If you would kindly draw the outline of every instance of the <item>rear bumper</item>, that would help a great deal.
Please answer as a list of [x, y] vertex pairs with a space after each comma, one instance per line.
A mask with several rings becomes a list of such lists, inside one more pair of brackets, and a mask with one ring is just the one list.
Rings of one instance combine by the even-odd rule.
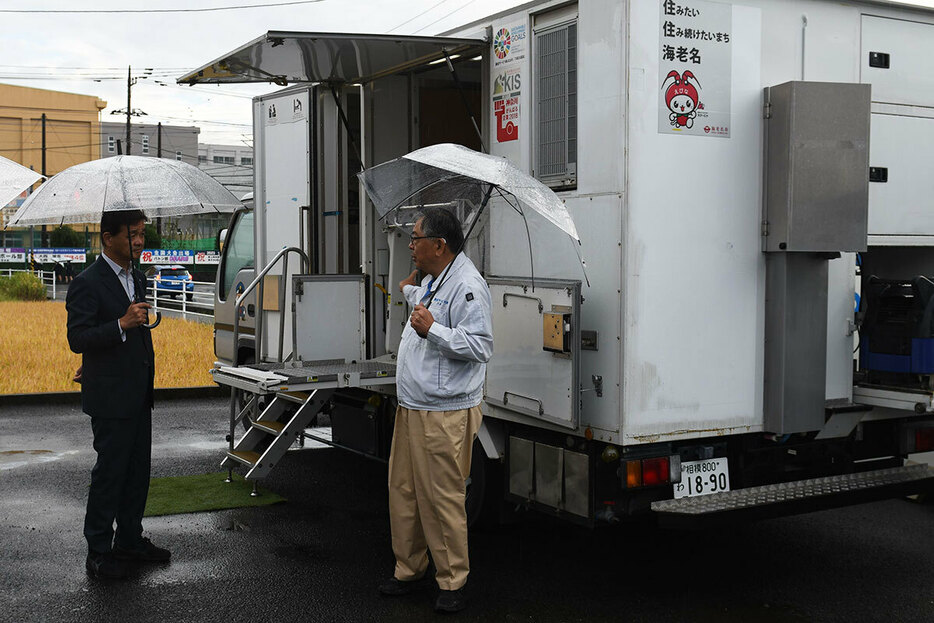
[[785, 516], [934, 491], [934, 468], [927, 465], [910, 465], [899, 467], [754, 487], [704, 496], [655, 501], [650, 506], [657, 516], [660, 525], [671, 528], [702, 528], [727, 523]]
[[161, 282], [156, 282], [155, 286], [158, 291], [174, 291], [179, 292], [183, 290], [188, 291], [194, 291], [193, 283], [187, 283], [166, 281]]

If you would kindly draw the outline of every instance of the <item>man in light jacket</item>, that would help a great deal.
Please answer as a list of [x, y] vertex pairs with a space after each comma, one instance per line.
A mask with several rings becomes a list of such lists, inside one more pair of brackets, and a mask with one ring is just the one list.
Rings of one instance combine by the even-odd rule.
[[[389, 467], [389, 496], [392, 545], [396, 560], [394, 576], [378, 587], [384, 595], [402, 595], [410, 592], [427, 571], [429, 550], [436, 569], [435, 579], [440, 590], [434, 609], [445, 612], [460, 611], [467, 605], [462, 591], [469, 572], [465, 495], [465, 481], [469, 474], [473, 443], [482, 419], [480, 407], [486, 364], [493, 352], [491, 300], [488, 286], [471, 261], [461, 252], [464, 241], [459, 221], [448, 209], [426, 209], [415, 225], [409, 246], [416, 269], [399, 287], [414, 310], [401, 338], [397, 367], [397, 407]], [[416, 285], [417, 270], [426, 276]]]

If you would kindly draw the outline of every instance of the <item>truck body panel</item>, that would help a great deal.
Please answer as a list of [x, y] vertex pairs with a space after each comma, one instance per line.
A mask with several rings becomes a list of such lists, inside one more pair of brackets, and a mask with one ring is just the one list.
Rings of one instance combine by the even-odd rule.
[[[575, 3], [554, 0], [529, 3], [434, 38], [395, 38], [420, 53], [371, 63], [392, 36], [334, 35], [336, 50], [352, 41], [359, 67], [322, 68], [336, 57], [308, 42], [321, 35], [272, 32], [228, 58], [253, 60], [239, 75], [215, 62], [203, 70], [207, 82], [267, 79], [329, 81], [294, 87], [255, 99], [257, 256], [268, 261], [282, 246], [301, 246], [310, 254], [310, 274], [363, 274], [369, 291], [365, 314], [367, 356], [391, 362], [410, 311], [395, 287], [411, 270], [405, 225], [379, 221], [354, 173], [432, 143], [456, 142], [503, 157], [550, 186], [562, 198], [580, 233], [580, 246], [533, 214], [523, 217], [496, 198], [467, 253], [492, 284], [496, 351], [487, 376], [483, 448], [506, 463], [507, 499], [558, 510], [586, 523], [647, 510], [649, 502], [670, 497], [682, 463], [715, 471], [737, 488], [896, 464], [914, 446], [899, 432], [904, 422], [930, 427], [932, 379], [891, 376], [895, 371], [854, 369], [854, 346], [869, 344], [858, 332], [864, 309], [854, 305], [872, 270], [892, 281], [934, 273], [934, 224], [927, 213], [932, 181], [922, 170], [934, 125], [934, 81], [922, 66], [934, 32], [934, 13], [883, 3], [755, 0], [739, 3], [597, 0]], [[632, 459], [670, 456], [664, 488], [631, 483]], [[280, 314], [264, 297], [262, 359], [275, 359]], [[561, 348], [549, 340], [549, 330], [566, 326], [571, 341]], [[858, 388], [882, 383], [904, 399]], [[276, 282], [292, 300], [292, 279]], [[915, 291], [912, 305], [925, 305], [927, 293]], [[545, 468], [548, 491], [534, 489]], [[292, 40], [299, 54], [272, 44]], [[392, 399], [389, 385], [369, 389]], [[275, 49], [267, 63], [257, 51]], [[776, 167], [777, 153], [792, 164]]]

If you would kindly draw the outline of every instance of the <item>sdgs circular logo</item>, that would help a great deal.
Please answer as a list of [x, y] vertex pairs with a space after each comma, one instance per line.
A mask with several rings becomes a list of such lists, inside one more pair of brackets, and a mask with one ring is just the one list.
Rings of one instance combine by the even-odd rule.
[[511, 39], [509, 30], [505, 28], [501, 28], [495, 35], [493, 44], [494, 52], [499, 59], [505, 58], [508, 54], [511, 44]]

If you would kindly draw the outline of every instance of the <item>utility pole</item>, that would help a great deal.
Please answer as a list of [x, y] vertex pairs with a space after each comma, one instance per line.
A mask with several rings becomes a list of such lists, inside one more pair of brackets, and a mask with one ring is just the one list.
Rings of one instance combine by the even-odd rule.
[[131, 89], [136, 80], [131, 77], [131, 66], [128, 66], [127, 83], [127, 96], [126, 119], [126, 135], [125, 140], [126, 154], [131, 155]]
[[[131, 155], [131, 116], [143, 116], [148, 114], [140, 110], [131, 108], [131, 94], [132, 86], [137, 83], [138, 78], [132, 76], [132, 68], [128, 65], [127, 82], [127, 105], [126, 110], [115, 110], [111, 111], [111, 115], [126, 114], [125, 152], [126, 155]], [[151, 67], [146, 69], [147, 74], [142, 76], [144, 80], [152, 71]]]
[[[41, 162], [42, 168], [41, 172], [43, 176], [47, 176], [47, 168], [46, 163], [47, 153], [46, 130], [46, 125], [47, 117], [44, 112], [41, 117], [41, 139], [42, 143], [41, 154]], [[47, 247], [47, 226], [42, 224], [40, 243], [43, 247]], [[30, 241], [30, 246], [33, 246], [33, 240]]]

